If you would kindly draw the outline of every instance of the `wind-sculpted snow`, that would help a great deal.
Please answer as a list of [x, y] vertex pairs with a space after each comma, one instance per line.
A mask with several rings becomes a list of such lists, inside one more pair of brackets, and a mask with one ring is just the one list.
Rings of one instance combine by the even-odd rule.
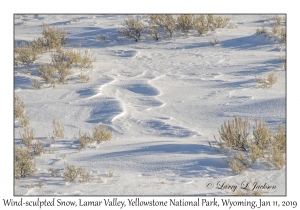
[[[35, 159], [38, 169], [34, 175], [14, 181], [15, 195], [59, 195], [94, 195], [98, 196], [111, 195], [236, 195], [236, 193], [215, 188], [209, 190], [205, 187], [207, 182], [225, 181], [235, 185], [245, 181], [259, 181], [277, 186], [275, 190], [263, 190], [263, 195], [286, 195], [286, 178], [285, 169], [277, 170], [265, 168], [265, 158], [251, 166], [244, 174], [239, 175], [230, 171], [227, 154], [214, 150], [207, 142], [214, 142], [214, 136], [219, 137], [218, 131], [225, 121], [238, 117], [248, 117], [251, 122], [256, 117], [263, 120], [273, 131], [277, 131], [277, 125], [286, 123], [286, 74], [280, 58], [285, 56], [285, 44], [279, 40], [269, 39], [263, 34], [255, 34], [255, 30], [264, 24], [271, 30], [274, 15], [229, 15], [233, 22], [238, 24], [237, 28], [230, 29], [224, 28], [211, 31], [204, 36], [193, 32], [186, 34], [176, 33], [171, 37], [162, 37], [158, 42], [143, 34], [141, 41], [135, 42], [119, 34], [118, 29], [130, 15], [87, 15], [81, 14], [71, 15], [15, 15], [15, 42], [19, 44], [23, 41], [29, 42], [42, 35], [42, 22], [64, 29], [69, 34], [68, 43], [63, 49], [81, 46], [81, 51], [90, 50], [93, 60], [93, 69], [89, 72], [90, 82], [84, 83], [77, 78], [81, 71], [73, 68], [65, 84], [57, 84], [53, 87], [42, 80], [36, 70], [42, 64], [50, 64], [52, 51], [43, 53], [32, 65], [22, 65], [14, 68], [14, 95], [23, 100], [30, 123], [29, 127], [35, 129], [36, 139], [44, 143], [46, 152]], [[93, 128], [100, 124], [106, 124], [108, 129], [114, 133], [110, 141], [99, 143], [93, 143], [81, 150], [78, 137], [79, 131], [92, 133]], [[90, 172], [90, 183], [68, 182], [62, 177], [66, 164], [74, 165]], [[279, 80], [270, 88], [262, 88], [257, 85], [256, 78], [265, 77], [273, 70]], [[62, 123], [65, 129], [65, 138], [51, 139], [53, 117]], [[21, 135], [24, 131], [15, 118], [14, 142], [18, 145], [22, 144]], [[35, 78], [41, 82], [41, 89], [34, 89], [31, 84]], [[212, 47], [209, 41], [216, 35], [220, 43]], [[50, 175], [49, 168], [55, 169], [55, 176]], [[43, 187], [29, 187], [37, 185], [43, 182]], [[145, 15], [136, 15], [143, 19]]]
[[27, 89], [31, 89], [31, 82], [30, 78], [23, 76], [15, 76], [14, 79], [14, 85], [15, 83], [14, 88], [16, 90]]
[[197, 133], [195, 133], [185, 128], [179, 126], [171, 125], [167, 123], [157, 120], [147, 120], [146, 122], [142, 121], [141, 123], [144, 129], [142, 130], [146, 133], [164, 137], [173, 137], [182, 138], [191, 136]]
[[[100, 123], [105, 124], [111, 124], [112, 121], [114, 117], [122, 113], [123, 112], [122, 105], [118, 101], [113, 98], [111, 98], [101, 97], [101, 98], [89, 102], [88, 105], [91, 109], [90, 115], [86, 122], [96, 124]], [[81, 106], [85, 106], [84, 104]]]
[[117, 50], [113, 52], [115, 56], [129, 58], [133, 58], [139, 54], [139, 51], [131, 50], [123, 51], [125, 50]]
[[126, 86], [125, 87], [125, 88], [137, 94], [139, 94], [147, 96], [155, 96], [160, 94], [160, 93], [157, 89], [152, 86], [148, 84], [134, 84]]

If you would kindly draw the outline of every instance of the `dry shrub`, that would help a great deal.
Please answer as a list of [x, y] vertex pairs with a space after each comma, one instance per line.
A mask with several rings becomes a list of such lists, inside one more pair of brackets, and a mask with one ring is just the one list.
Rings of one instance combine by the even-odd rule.
[[71, 74], [71, 68], [75, 67], [79, 68], [81, 72], [79, 76], [80, 79], [85, 82], [87, 82], [91, 79], [87, 75], [83, 74], [83, 69], [92, 68], [92, 56], [89, 50], [86, 50], [82, 53], [80, 49], [76, 50], [75, 49], [65, 50], [59, 49], [51, 54], [52, 62], [50, 65], [46, 65], [42, 64], [38, 70], [37, 70], [43, 80], [47, 83], [51, 84], [53, 87], [55, 83], [61, 84], [59, 83], [64, 83]]
[[243, 120], [239, 117], [239, 118], [236, 117], [232, 120], [224, 121], [224, 123], [219, 131], [220, 136], [219, 139], [215, 137], [216, 145], [218, 146], [213, 146], [209, 141], [209, 145], [218, 151], [225, 150], [227, 156], [229, 160], [229, 165], [231, 169], [235, 172], [239, 173], [243, 173], [250, 164], [261, 158], [265, 158], [269, 162], [265, 166], [272, 167], [277, 169], [281, 169], [286, 163], [285, 159], [286, 149], [286, 134], [284, 130], [283, 126], [279, 125], [277, 134], [275, 133], [268, 128], [264, 122], [255, 118], [254, 125], [252, 133], [252, 137], [249, 137], [249, 129], [250, 125], [247, 119]]
[[217, 28], [223, 28], [225, 27], [232, 28], [234, 24], [230, 23], [230, 18], [218, 16], [215, 16], [211, 14], [207, 14], [209, 15], [195, 15], [193, 19], [193, 23], [194, 29], [198, 31], [198, 33], [202, 35], [207, 33], [207, 32], [211, 30], [215, 30]]
[[277, 81], [277, 76], [275, 75], [275, 71], [272, 71], [272, 72], [268, 74], [266, 78], [257, 77], [259, 78], [256, 79], [256, 83], [257, 82], [259, 86], [266, 88], [269, 88], [273, 86]]
[[140, 40], [141, 38], [141, 34], [145, 31], [145, 27], [143, 23], [137, 18], [129, 18], [125, 20], [124, 21], [124, 28], [118, 30], [118, 32], [128, 38], [134, 39], [136, 42]]
[[38, 155], [39, 157], [45, 151], [44, 148], [44, 144], [41, 142], [40, 141], [34, 142], [32, 141], [35, 139], [34, 130], [27, 127], [25, 128], [23, 133], [20, 133], [20, 135], [22, 139], [23, 144], [25, 145], [28, 150], [32, 152], [31, 154], [34, 156]]
[[275, 16], [274, 20], [274, 24], [272, 28], [270, 33], [269, 34], [269, 38], [278, 38], [284, 42], [286, 42], [286, 19], [285, 17]]
[[208, 20], [207, 20], [205, 15], [196, 15], [198, 16], [194, 16], [193, 23], [194, 27], [198, 32], [198, 33], [202, 35], [207, 33], [210, 29], [209, 23]]
[[54, 85], [55, 81], [53, 77], [53, 76], [55, 72], [55, 68], [54, 70], [53, 66], [46, 64], [42, 64], [37, 71], [42, 79], [43, 80], [47, 83], [50, 84]]
[[21, 127], [25, 127], [29, 125], [29, 119], [26, 117], [22, 118], [19, 119], [19, 124], [20, 122]]
[[69, 24], [80, 22], [80, 19], [78, 18], [73, 18], [66, 23]]
[[274, 135], [274, 137], [271, 142], [271, 146], [269, 154], [267, 158], [269, 162], [267, 165], [267, 166], [276, 168], [277, 169], [281, 169], [286, 163], [285, 154], [286, 156], [286, 134], [284, 130], [283, 126], [279, 125], [278, 128], [278, 133]]
[[89, 82], [91, 78], [90, 79], [89, 75], [84, 74], [81, 72], [78, 76], [81, 80], [81, 81], [85, 83]]
[[73, 165], [67, 165], [63, 173], [63, 175], [66, 179], [66, 181], [70, 182], [75, 181], [75, 179], [79, 176], [81, 169], [82, 168], [77, 168]]
[[26, 127], [29, 123], [29, 121], [27, 117], [25, 115], [25, 107], [24, 103], [20, 98], [16, 97], [14, 97], [14, 114], [15, 118], [17, 118], [18, 119], [20, 124], [22, 127]]
[[48, 171], [52, 177], [54, 177], [58, 175], [59, 174], [55, 173], [56, 169], [53, 167], [52, 167], [48, 169]]
[[20, 118], [24, 116], [25, 108], [24, 102], [19, 98], [18, 97], [14, 97], [14, 114], [16, 118]]
[[41, 88], [41, 84], [40, 84], [39, 80], [35, 79], [32, 81], [32, 87], [36, 89], [40, 89]]
[[210, 41], [210, 44], [214, 46], [215, 45], [219, 43], [219, 39], [215, 36], [214, 35]]
[[42, 141], [36, 141], [38, 142], [33, 142], [31, 145], [31, 147], [33, 151], [32, 150], [33, 155], [37, 156], [36, 155], [40, 156], [41, 154], [45, 152], [44, 147], [44, 143], [40, 142]]
[[282, 66], [284, 69], [285, 71], [286, 69], [286, 57], [285, 56], [281, 56], [280, 58], [282, 61]]
[[230, 18], [218, 16], [216, 17], [213, 15], [208, 15], [209, 17], [208, 16], [209, 22], [210, 24], [212, 29], [219, 28], [227, 27], [225, 26], [228, 24], [230, 20]]
[[267, 159], [270, 162], [266, 164], [269, 167], [273, 167], [277, 169], [281, 169], [286, 163], [285, 157], [285, 153], [281, 150], [277, 144], [272, 144], [272, 146], [270, 150], [269, 155]]
[[176, 19], [172, 16], [174, 15], [166, 14], [159, 14], [155, 15], [151, 15], [149, 16], [150, 20], [150, 24], [153, 24], [151, 25], [162, 27], [167, 35], [171, 37], [173, 35], [176, 28]]
[[283, 19], [283, 18], [278, 15], [276, 15], [274, 19], [277, 25], [280, 25]]
[[249, 162], [247, 158], [244, 153], [240, 152], [239, 153], [235, 153], [229, 161], [229, 165], [233, 172], [235, 172], [241, 174], [249, 167]]
[[94, 143], [95, 142], [100, 143], [104, 141], [108, 141], [111, 140], [112, 136], [112, 131], [108, 131], [107, 128], [108, 127], [104, 125], [100, 125], [93, 128], [93, 133], [92, 137], [88, 132], [83, 132], [79, 131], [79, 137], [78, 139], [80, 144], [79, 148], [81, 149], [85, 148], [90, 144]]
[[60, 49], [63, 45], [67, 44], [67, 37], [68, 37], [64, 30], [59, 28], [53, 27], [48, 26], [48, 25], [43, 23], [42, 27], [43, 29], [43, 34], [44, 42], [46, 49], [50, 50], [51, 49]]
[[81, 70], [89, 68], [92, 68], [92, 56], [90, 51], [88, 50], [84, 50], [84, 53], [81, 53], [80, 47], [79, 49], [73, 49], [66, 51], [67, 60], [71, 66], [73, 63], [75, 66], [80, 68]]
[[64, 83], [66, 79], [66, 77], [70, 75], [71, 73], [71, 64], [69, 61], [68, 52], [62, 51], [63, 50], [59, 50], [55, 53], [54, 53], [51, 55], [52, 59], [52, 64], [53, 68], [58, 75], [58, 78], [57, 83]]
[[256, 29], [256, 33], [258, 34], [267, 33], [268, 31], [263, 25], [261, 29]]
[[275, 24], [272, 28], [271, 33], [269, 35], [270, 38], [274, 38], [278, 37], [279, 38], [284, 42], [286, 42], [286, 27], [281, 25], [277, 25]]
[[247, 145], [247, 139], [249, 135], [250, 123], [249, 124], [247, 117], [244, 121], [241, 117], [236, 117], [232, 120], [228, 120], [228, 122], [224, 121], [224, 123], [219, 131], [220, 137], [218, 141], [215, 136], [214, 137], [217, 143], [220, 148], [238, 150], [246, 151]]
[[274, 134], [266, 125], [263, 121], [255, 119], [255, 121], [254, 119], [255, 125], [253, 131], [253, 137], [252, 141], [249, 146], [249, 153], [250, 151], [252, 161], [254, 162], [258, 159], [263, 157], [264, 159], [266, 150], [271, 142], [272, 139]]
[[16, 67], [20, 65], [19, 64], [25, 65], [29, 65], [33, 63], [36, 59], [37, 61], [38, 53], [38, 52], [28, 44], [24, 42], [21, 42], [23, 43], [19, 46], [15, 46], [14, 51], [14, 64]]
[[90, 134], [86, 132], [82, 133], [83, 132], [79, 131], [79, 137], [80, 149], [85, 148], [90, 144], [94, 142], [94, 140], [90, 135]]
[[177, 22], [179, 29], [183, 31], [184, 33], [188, 33], [189, 31], [193, 29], [193, 15], [187, 14], [182, 14], [184, 15], [180, 15], [177, 19]]
[[46, 50], [45, 45], [43, 38], [39, 37], [40, 38], [34, 39], [34, 40], [30, 42], [30, 46], [33, 50], [35, 52], [39, 54], [41, 54]]
[[96, 35], [96, 39], [100, 41], [105, 44], [108, 44], [110, 42], [106, 39], [108, 38], [104, 35], [101, 35], [101, 34], [97, 36]]
[[64, 132], [64, 126], [60, 123], [54, 118], [52, 122], [53, 128], [52, 137], [53, 139], [58, 138], [63, 138], [65, 137]]
[[71, 182], [75, 181], [78, 177], [80, 180], [78, 181], [83, 182], [89, 182], [90, 178], [90, 172], [88, 172], [84, 170], [80, 167], [77, 168], [73, 165], [67, 165], [63, 173], [64, 178], [65, 176], [66, 181]]
[[24, 127], [24, 132], [22, 133], [20, 133], [20, 135], [22, 139], [22, 141], [27, 148], [30, 148], [31, 145], [33, 140], [34, 140], [35, 136], [34, 135], [34, 131], [33, 129], [29, 129], [27, 126], [25, 129]]
[[103, 142], [104, 141], [109, 141], [112, 137], [112, 131], [108, 131], [107, 128], [107, 126], [101, 125], [98, 126], [93, 129], [93, 139], [99, 143]]
[[36, 170], [36, 165], [35, 158], [30, 154], [30, 150], [29, 148], [25, 148], [14, 146], [14, 178], [16, 179], [23, 178], [27, 176], [32, 175]]
[[158, 29], [158, 26], [154, 24], [150, 24], [149, 27], [149, 28], [151, 32], [150, 31], [150, 35], [154, 40], [158, 41], [160, 37]]
[[114, 174], [111, 170], [108, 174], [108, 177], [111, 178], [115, 175]]

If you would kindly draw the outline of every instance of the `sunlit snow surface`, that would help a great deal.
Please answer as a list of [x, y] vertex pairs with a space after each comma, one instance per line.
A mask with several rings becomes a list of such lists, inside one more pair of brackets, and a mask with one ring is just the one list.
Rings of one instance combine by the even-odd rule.
[[[117, 32], [128, 15], [16, 15], [15, 24], [15, 41], [19, 43], [42, 36], [42, 23], [63, 28], [69, 35], [67, 47], [81, 45], [82, 50], [89, 49], [96, 60], [93, 64], [90, 83], [82, 83], [77, 80], [69, 80], [68, 84], [58, 85], [54, 88], [45, 85], [40, 89], [32, 89], [31, 80], [39, 78], [36, 69], [41, 64], [51, 62], [50, 52], [43, 54], [34, 64], [29, 66], [30, 74], [23, 73], [28, 67], [15, 67], [15, 94], [25, 102], [26, 114], [30, 120], [30, 127], [34, 129], [36, 137], [45, 144], [46, 149], [55, 152], [47, 152], [36, 159], [38, 171], [34, 175], [14, 181], [15, 195], [229, 195], [237, 193], [230, 190], [217, 189], [218, 182], [239, 186], [244, 180], [251, 183], [258, 181], [277, 187], [271, 190], [263, 190], [263, 195], [286, 195], [285, 169], [277, 170], [266, 168], [263, 161], [257, 162], [242, 175], [231, 172], [225, 154], [216, 152], [209, 146], [208, 141], [214, 141], [214, 135], [218, 136], [218, 130], [224, 121], [238, 116], [247, 117], [252, 121], [255, 116], [261, 119], [276, 132], [277, 125], [286, 123], [286, 105], [285, 74], [280, 57], [285, 55], [285, 44], [277, 40], [271, 40], [264, 36], [255, 34], [256, 29], [262, 26], [271, 27], [275, 15], [227, 15], [238, 27], [233, 29], [217, 29], [202, 37], [195, 32], [187, 35], [177, 33], [171, 38], [163, 38], [158, 41], [145, 36], [138, 42], [124, 38]], [[78, 152], [79, 143], [77, 138], [79, 130], [92, 132], [92, 128], [99, 124], [106, 124], [113, 133], [112, 141], [93, 145]], [[73, 164], [91, 172], [91, 179], [89, 183], [73, 182], [68, 183], [61, 175], [66, 164]], [[272, 88], [266, 89], [257, 87], [256, 77], [264, 77], [274, 69], [279, 80]], [[50, 140], [53, 117], [64, 124], [66, 139]], [[16, 121], [15, 128], [15, 142], [20, 144], [20, 134], [23, 130]], [[213, 47], [209, 41], [216, 35], [220, 42]], [[49, 168], [55, 168], [56, 176], [52, 177], [48, 172]], [[42, 187], [28, 188], [31, 184], [35, 185], [40, 182], [44, 183]], [[101, 42], [99, 35], [105, 35], [108, 43]], [[213, 182], [215, 186], [210, 190], [207, 186], [207, 182]], [[79, 22], [70, 23], [71, 18], [78, 18]], [[113, 177], [108, 177], [109, 172], [113, 173]]]

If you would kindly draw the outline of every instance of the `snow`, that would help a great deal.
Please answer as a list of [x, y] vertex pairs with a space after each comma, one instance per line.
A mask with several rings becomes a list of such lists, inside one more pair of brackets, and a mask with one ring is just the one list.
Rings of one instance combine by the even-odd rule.
[[[14, 83], [15, 95], [24, 101], [28, 117], [38, 139], [45, 143], [47, 149], [54, 150], [36, 158], [38, 171], [34, 175], [14, 181], [14, 195], [208, 195], [230, 195], [234, 193], [227, 190], [207, 189], [204, 185], [210, 181], [216, 182], [240, 183], [246, 180], [276, 185], [276, 189], [263, 191], [263, 195], [286, 195], [286, 169], [278, 170], [265, 168], [263, 162], [256, 163], [242, 175], [231, 172], [228, 164], [224, 160], [226, 156], [213, 150], [208, 144], [218, 134], [218, 130], [223, 122], [236, 116], [262, 119], [275, 131], [278, 124], [286, 124], [286, 73], [279, 58], [285, 55], [285, 43], [268, 39], [263, 35], [255, 35], [255, 30], [263, 25], [271, 27], [270, 20], [276, 15], [228, 15], [239, 27], [232, 29], [217, 29], [202, 37], [197, 34], [181, 35], [156, 41], [147, 37], [138, 42], [119, 37], [117, 30], [128, 15], [17, 15], [15, 26], [15, 42], [30, 41], [42, 35], [41, 22], [54, 26], [63, 27], [69, 35], [68, 46], [76, 46], [80, 43], [83, 50], [88, 49], [96, 57], [91, 75], [91, 81], [87, 83], [72, 81], [54, 88], [44, 85], [40, 90], [32, 89], [31, 80], [39, 77], [35, 70], [40, 64], [49, 62], [49, 53], [43, 54], [30, 68], [31, 74], [23, 73], [24, 67], [15, 68]], [[112, 141], [99, 144], [94, 144], [78, 152], [78, 130], [91, 132], [93, 127], [99, 124], [106, 124], [113, 133]], [[66, 164], [73, 164], [91, 172], [91, 181], [87, 183], [73, 182], [68, 183], [62, 176], [51, 177], [47, 170], [53, 166], [60, 175], [63, 171]], [[266, 89], [257, 86], [255, 77], [264, 76], [275, 69], [279, 79], [273, 87]], [[49, 137], [52, 131], [52, 118], [64, 123], [66, 138], [53, 141]], [[20, 133], [24, 129], [15, 124], [15, 142], [20, 143]], [[221, 42], [213, 47], [208, 40], [216, 35]], [[101, 34], [107, 36], [107, 45], [96, 38]], [[44, 183], [42, 187], [28, 188], [31, 184], [35, 185], [40, 182]], [[69, 24], [71, 18], [79, 18], [79, 22]], [[109, 172], [113, 173], [113, 177], [108, 177]]]
[[[205, 182], [213, 180], [237, 182], [243, 180], [267, 182], [276, 185], [276, 190], [264, 192], [269, 195], [286, 195], [285, 169], [279, 170], [266, 169], [262, 164], [254, 166], [241, 175], [233, 174], [224, 160], [225, 156], [209, 147], [208, 141], [212, 141], [223, 121], [238, 116], [253, 118], [258, 117], [264, 120], [268, 126], [275, 130], [278, 124], [286, 124], [286, 83], [285, 72], [281, 66], [280, 56], [285, 56], [285, 52], [277, 49], [286, 47], [279, 41], [270, 40], [262, 35], [255, 34], [255, 30], [263, 24], [270, 25], [269, 21], [275, 15], [232, 15], [228, 16], [239, 26], [234, 29], [218, 29], [204, 36], [194, 35], [177, 35], [172, 38], [163, 39], [158, 42], [146, 37], [137, 43], [128, 39], [116, 40], [118, 27], [127, 16], [117, 15], [17, 15], [21, 17], [15, 21], [15, 41], [29, 41], [41, 35], [41, 23], [63, 27], [69, 35], [68, 45], [75, 46], [81, 43], [82, 49], [89, 49], [96, 58], [91, 75], [91, 81], [87, 83], [73, 82], [53, 88], [45, 86], [38, 90], [31, 89], [31, 80], [38, 77], [35, 71], [37, 66], [48, 61], [49, 54], [45, 54], [31, 67], [32, 73], [28, 75], [23, 73], [24, 68], [15, 68], [15, 95], [24, 101], [30, 122], [30, 127], [34, 128], [36, 137], [45, 143], [46, 147], [55, 148], [54, 154], [44, 154], [37, 158], [38, 171], [32, 176], [15, 181], [15, 195], [218, 195], [231, 193], [213, 189], [205, 189]], [[109, 142], [94, 145], [78, 152], [76, 135], [80, 131], [90, 131], [96, 124], [106, 124], [113, 132], [113, 139]], [[63, 177], [51, 177], [48, 172], [49, 167], [55, 167], [58, 174], [62, 172], [66, 164], [73, 164], [91, 172], [92, 178], [89, 183], [67, 183]], [[279, 80], [271, 89], [258, 88], [255, 78], [266, 74], [275, 69]], [[48, 137], [51, 132], [53, 118], [57, 119], [65, 125], [66, 138], [53, 141]], [[109, 43], [105, 44], [95, 38], [99, 33], [108, 36]], [[15, 125], [15, 141], [20, 143], [20, 133], [22, 128]], [[212, 36], [217, 36], [220, 41], [219, 45], [213, 46], [208, 42]], [[43, 182], [43, 187], [30, 189], [26, 186]], [[66, 24], [74, 17], [79, 18], [80, 22]], [[114, 177], [107, 177], [108, 172], [113, 172]], [[26, 21], [25, 26], [17, 23], [21, 21]]]

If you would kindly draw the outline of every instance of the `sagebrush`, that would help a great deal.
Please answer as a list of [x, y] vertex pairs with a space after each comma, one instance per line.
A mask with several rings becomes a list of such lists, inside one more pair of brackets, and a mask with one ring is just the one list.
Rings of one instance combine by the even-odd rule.
[[14, 178], [16, 179], [23, 178], [27, 176], [32, 175], [36, 170], [36, 164], [34, 156], [32, 156], [29, 148], [25, 148], [19, 147], [15, 145], [14, 148]]
[[172, 16], [174, 15], [166, 14], [156, 14], [154, 15], [149, 15], [150, 21], [150, 25], [151, 23], [152, 27], [156, 27], [156, 28], [160, 27], [164, 30], [166, 35], [172, 37], [176, 29], [176, 19]]
[[67, 44], [67, 40], [68, 36], [66, 32], [62, 29], [55, 27], [50, 27], [49, 25], [42, 23], [43, 33], [44, 45], [47, 50], [56, 49], [60, 49], [63, 45]]
[[275, 73], [275, 71], [270, 72], [267, 76], [268, 77], [258, 77], [256, 80], [256, 81], [260, 87], [269, 88], [273, 86], [277, 81], [277, 77]]
[[65, 136], [64, 132], [64, 128], [63, 124], [59, 122], [54, 118], [52, 121], [53, 129], [52, 133], [52, 137], [53, 139], [58, 138], [64, 138]]
[[24, 65], [28, 65], [27, 66], [33, 63], [37, 60], [38, 56], [39, 53], [29, 44], [25, 42], [22, 42], [20, 46], [16, 45], [14, 49], [14, 64], [17, 68], [20, 64]]
[[25, 127], [23, 133], [20, 133], [20, 135], [22, 139], [22, 141], [27, 148], [30, 148], [31, 145], [33, 140], [34, 140], [35, 136], [34, 134], [34, 130], [33, 129], [29, 129], [27, 126], [26, 129]]
[[226, 121], [224, 121], [224, 123], [219, 131], [220, 136], [218, 140], [214, 135], [217, 145], [221, 148], [227, 149], [240, 150], [245, 151], [247, 147], [247, 142], [249, 134], [250, 126], [250, 124], [247, 118], [243, 120], [241, 117], [235, 117], [234, 119]]
[[65, 176], [66, 181], [71, 182], [75, 181], [78, 178], [80, 182], [89, 182], [90, 180], [90, 172], [84, 170], [80, 167], [77, 167], [73, 165], [67, 165], [63, 173], [64, 178]]
[[14, 114], [15, 118], [19, 120], [19, 122], [22, 127], [26, 127], [29, 123], [29, 120], [25, 114], [25, 105], [23, 101], [18, 97], [14, 97]]
[[181, 30], [185, 33], [187, 33], [191, 30], [193, 29], [193, 15], [189, 14], [183, 14], [179, 16], [178, 15], [177, 22], [178, 26], [180, 30]]
[[72, 49], [67, 50], [59, 49], [55, 51], [55, 52], [51, 54], [51, 60], [52, 60], [51, 64], [42, 64], [37, 71], [44, 82], [55, 86], [55, 84], [65, 83], [68, 78], [71, 74], [73, 69], [79, 68], [80, 73], [78, 77], [83, 81], [87, 83], [90, 79], [87, 74], [91, 72], [89, 71], [88, 73], [84, 72], [84, 69], [92, 69], [92, 56], [89, 50], [86, 50], [82, 53], [80, 49]]
[[103, 125], [98, 125], [93, 128], [93, 134], [91, 135], [87, 132], [83, 132], [79, 131], [79, 138], [78, 136], [79, 144], [80, 144], [79, 149], [81, 149], [85, 148], [89, 145], [95, 142], [100, 143], [111, 140], [113, 133], [107, 129], [107, 126]]
[[286, 134], [283, 126], [279, 125], [277, 133], [273, 132], [262, 120], [254, 119], [254, 125], [250, 133], [250, 124], [247, 118], [243, 119], [240, 117], [235, 117], [234, 119], [226, 121], [224, 123], [219, 130], [219, 139], [214, 136], [215, 140], [215, 146], [210, 142], [208, 144], [219, 152], [224, 151], [228, 158], [229, 167], [236, 173], [242, 173], [256, 161], [262, 159], [263, 159], [269, 162], [265, 166], [281, 169], [286, 163], [285, 159], [286, 149]]
[[134, 39], [137, 42], [141, 39], [142, 35], [142, 34], [146, 29], [144, 25], [141, 21], [140, 19], [136, 18], [129, 18], [125, 20], [124, 21], [124, 28], [118, 30], [119, 33], [127, 37], [128, 38]]

